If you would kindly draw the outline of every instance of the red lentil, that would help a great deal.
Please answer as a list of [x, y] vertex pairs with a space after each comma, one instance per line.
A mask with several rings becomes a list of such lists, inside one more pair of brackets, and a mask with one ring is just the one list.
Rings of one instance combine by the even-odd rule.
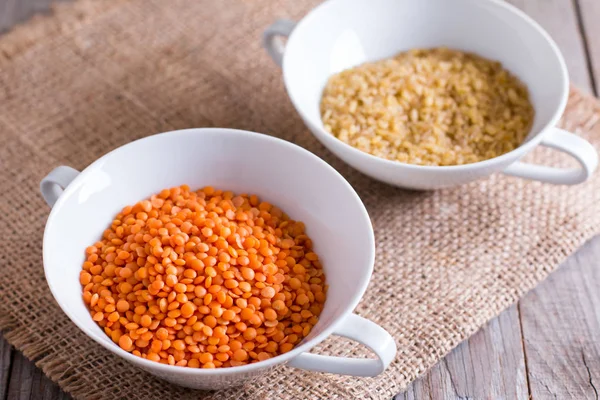
[[259, 200], [257, 196], [239, 195], [209, 187], [194, 191], [184, 186], [164, 190], [132, 206], [125, 207], [114, 219], [100, 241], [85, 249], [86, 257], [80, 276], [84, 299], [93, 318], [121, 348], [136, 355], [156, 362], [193, 368], [217, 368], [243, 365], [268, 359], [292, 350], [312, 329], [317, 322], [326, 298], [327, 287], [319, 258], [312, 250], [312, 240], [306, 235], [303, 223], [292, 220], [278, 208]]

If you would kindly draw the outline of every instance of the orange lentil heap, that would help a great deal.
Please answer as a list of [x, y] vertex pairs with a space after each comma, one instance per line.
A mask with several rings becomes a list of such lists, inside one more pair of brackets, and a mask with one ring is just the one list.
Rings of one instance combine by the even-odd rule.
[[102, 240], [86, 249], [87, 259], [80, 274], [84, 300], [90, 310], [92, 317], [121, 348], [137, 356], [161, 363], [196, 368], [212, 368], [238, 366], [267, 359], [289, 351], [306, 336], [317, 322], [326, 298], [325, 277], [317, 255], [312, 250], [312, 241], [305, 233], [304, 223], [291, 220], [278, 208], [259, 200], [257, 196], [239, 195], [207, 187], [194, 192], [184, 185], [162, 191], [148, 199], [123, 209], [104, 233]]

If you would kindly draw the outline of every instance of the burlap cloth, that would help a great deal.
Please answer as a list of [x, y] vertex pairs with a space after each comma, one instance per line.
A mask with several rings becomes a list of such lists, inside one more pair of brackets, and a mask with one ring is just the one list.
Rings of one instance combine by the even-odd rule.
[[[588, 183], [573, 187], [551, 186], [498, 175], [457, 189], [418, 193], [401, 190], [371, 180], [342, 163], [317, 143], [301, 122], [287, 98], [279, 70], [260, 47], [261, 31], [277, 17], [300, 19], [317, 1], [214, 1], [83, 0], [60, 6], [53, 16], [37, 18], [0, 38], [0, 230], [0, 327], [5, 337], [65, 390], [78, 398], [166, 399], [171, 398], [255, 398], [290, 399], [313, 398], [349, 399], [356, 398], [390, 399], [472, 333], [547, 276], [570, 253], [599, 230], [600, 172]], [[364, 201], [374, 222], [377, 244], [375, 273], [357, 312], [384, 326], [397, 340], [399, 353], [387, 371], [375, 378], [356, 378], [306, 372], [284, 367], [247, 386], [211, 393], [187, 390], [162, 382], [122, 361], [87, 338], [63, 314], [51, 296], [44, 279], [41, 255], [43, 229], [49, 210], [37, 191], [40, 179], [54, 167], [65, 163], [81, 170], [102, 154], [134, 139], [162, 131], [201, 126], [233, 127], [272, 134], [306, 147], [333, 165], [349, 180]], [[562, 125], [600, 145], [599, 104], [574, 90]], [[332, 337], [317, 349], [323, 353], [361, 356], [368, 353], [362, 346]], [[539, 162], [565, 164], [566, 160], [555, 152], [539, 149], [532, 158]]]

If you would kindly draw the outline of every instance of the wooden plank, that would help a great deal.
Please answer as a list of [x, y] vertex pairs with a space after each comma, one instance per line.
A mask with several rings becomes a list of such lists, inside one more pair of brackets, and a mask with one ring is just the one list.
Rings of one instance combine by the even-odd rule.
[[455, 350], [439, 363], [424, 377], [413, 383], [407, 391], [396, 396], [394, 400], [448, 399], [529, 399], [525, 371], [525, 364], [522, 346], [519, 321], [517, 309], [514, 305], [493, 320], [468, 340], [459, 345]]
[[13, 349], [0, 333], [0, 399], [4, 399], [7, 398], [8, 386], [9, 377], [11, 368], [11, 361]]
[[600, 290], [600, 235], [589, 242], [574, 255], [569, 258], [561, 268], [550, 276], [546, 281], [524, 297], [520, 304], [521, 319], [525, 343], [525, 348], [532, 399], [549, 398], [598, 399], [600, 387]]
[[34, 365], [34, 363], [25, 358], [21, 353], [15, 351], [14, 353], [8, 389], [6, 398], [12, 400], [70, 400], [70, 396], [63, 392], [59, 387], [43, 374], [41, 370]]
[[[584, 43], [578, 22], [577, 11], [575, 6], [573, 0], [509, 0], [509, 2], [522, 10], [539, 23], [550, 34], [557, 44], [564, 56], [568, 69], [571, 83], [581, 88], [590, 93], [593, 93], [586, 55]], [[590, 0], [590, 2], [594, 2], [598, 0]]]
[[591, 71], [596, 95], [600, 95], [600, 27], [598, 23], [600, 20], [600, 2], [597, 0], [577, 0], [576, 3], [582, 31], [584, 35], [587, 53], [589, 62], [588, 66]]

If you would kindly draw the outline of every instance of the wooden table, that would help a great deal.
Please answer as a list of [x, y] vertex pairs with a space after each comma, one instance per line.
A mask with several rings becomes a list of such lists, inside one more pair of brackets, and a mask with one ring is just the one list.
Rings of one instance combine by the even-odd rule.
[[[578, 399], [599, 399], [600, 384], [600, 235], [585, 245], [544, 282], [458, 347], [423, 377], [412, 384], [407, 391], [396, 396], [394, 400], [425, 399]], [[600, 86], [600, 0], [509, 0], [540, 23], [557, 42], [566, 59], [572, 83], [597, 96]], [[0, 334], [0, 399], [70, 399], [65, 393], [19, 352], [10, 347]], [[0, 32], [38, 12], [45, 11], [53, 0], [0, 0]]]

